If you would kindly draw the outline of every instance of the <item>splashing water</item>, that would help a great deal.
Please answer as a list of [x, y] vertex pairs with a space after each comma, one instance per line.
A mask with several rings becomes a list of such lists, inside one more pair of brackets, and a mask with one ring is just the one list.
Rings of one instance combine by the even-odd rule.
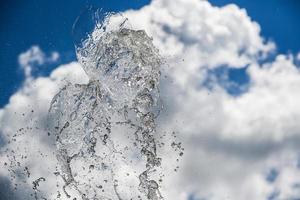
[[157, 50], [152, 43], [152, 39], [142, 30], [133, 30], [127, 27], [127, 19], [108, 15], [102, 24], [98, 23], [92, 33], [76, 49], [78, 59], [89, 78], [88, 84], [68, 84], [52, 99], [50, 113], [55, 122], [55, 129], [57, 152], [57, 158], [61, 169], [59, 173], [65, 182], [64, 191], [67, 197], [87, 199], [119, 200], [140, 199], [159, 200], [163, 199], [160, 190], [160, 182], [163, 174], [160, 168], [161, 159], [157, 153], [157, 136], [155, 120], [161, 109], [159, 90], [160, 68], [162, 61]]
[[[160, 85], [161, 69], [164, 65], [157, 49], [153, 46], [151, 38], [142, 30], [133, 30], [130, 26], [127, 19], [117, 14], [100, 15], [90, 32], [76, 43], [76, 51], [78, 59], [89, 79], [88, 84], [80, 84], [68, 83], [53, 97], [48, 114], [44, 106], [49, 101], [41, 101], [30, 104], [22, 111], [13, 113], [16, 119], [21, 121], [21, 125], [5, 131], [7, 145], [0, 149], [0, 162], [8, 172], [11, 190], [4, 198], [31, 200], [47, 199], [59, 200], [68, 198], [74, 200], [150, 200], [161, 200], [169, 197], [166, 185], [172, 172], [177, 172], [179, 168], [178, 164], [184, 150], [181, 143], [177, 139], [175, 131], [168, 129], [164, 129], [163, 121], [164, 115], [159, 115], [162, 110], [159, 89]], [[86, 25], [85, 20], [80, 25]]]

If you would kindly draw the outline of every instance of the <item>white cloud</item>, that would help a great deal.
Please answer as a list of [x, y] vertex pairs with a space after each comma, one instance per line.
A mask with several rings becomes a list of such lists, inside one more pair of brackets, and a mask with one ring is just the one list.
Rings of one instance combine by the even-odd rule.
[[[62, 65], [52, 72], [49, 77], [40, 77], [35, 79], [29, 76], [22, 88], [10, 97], [9, 103], [5, 107], [0, 110], [0, 129], [6, 142], [5, 146], [1, 148], [0, 161], [0, 175], [11, 179], [13, 185], [18, 183], [18, 190], [13, 192], [20, 193], [22, 196], [16, 199], [32, 199], [33, 190], [30, 189], [33, 187], [32, 182], [40, 177], [45, 177], [47, 181], [46, 184], [41, 183], [39, 189], [49, 198], [53, 198], [57, 196], [57, 191], [56, 184], [63, 184], [61, 179], [53, 175], [56, 170], [56, 158], [54, 154], [55, 146], [54, 142], [55, 140], [53, 135], [48, 135], [49, 130], [48, 111], [50, 105], [50, 101], [57, 92], [62, 87], [68, 82], [87, 83], [87, 77], [78, 63], [74, 62], [66, 65]], [[29, 179], [23, 178], [27, 175], [24, 167], [28, 167], [30, 174]], [[20, 171], [19, 173], [15, 172], [9, 174], [7, 169]], [[13, 166], [19, 162], [21, 166]], [[12, 149], [15, 153], [11, 153]], [[26, 181], [24, 185], [23, 181]]]
[[[239, 137], [253, 137], [257, 140], [280, 141], [285, 138], [291, 137], [299, 134], [300, 130], [299, 124], [296, 120], [300, 118], [300, 110], [296, 103], [300, 100], [300, 98], [298, 91], [300, 87], [299, 69], [293, 64], [293, 59], [279, 54], [274, 62], [268, 63], [261, 66], [254, 64], [248, 68], [248, 72], [251, 78], [251, 82], [250, 91], [239, 98], [230, 100], [224, 105], [224, 109], [230, 114], [231, 119], [229, 121], [233, 123], [228, 126], [231, 127], [223, 132], [228, 136], [236, 138]], [[235, 129], [240, 131], [234, 135], [230, 134], [236, 132]]]
[[48, 56], [41, 50], [39, 46], [33, 46], [25, 52], [21, 53], [18, 58], [19, 64], [24, 71], [24, 74], [27, 79], [32, 76], [32, 72], [34, 65], [40, 66], [41, 65], [48, 64], [56, 62], [59, 58], [59, 56], [58, 52], [50, 52], [52, 53]]
[[[258, 61], [263, 58], [274, 50], [275, 44], [266, 41], [261, 37], [259, 25], [251, 20], [244, 9], [240, 9], [234, 5], [230, 5], [220, 8], [211, 6], [208, 1], [167, 1], [153, 1], [151, 5], [137, 11], [130, 11], [125, 13], [134, 28], [146, 28], [147, 33], [153, 36], [154, 42], [168, 59], [170, 67], [166, 72], [170, 79], [174, 80], [173, 84], [165, 83], [161, 92], [166, 103], [168, 117], [161, 117], [165, 119], [170, 118], [165, 123], [179, 131], [187, 147], [180, 179], [170, 180], [171, 186], [178, 185], [175, 190], [189, 193], [193, 192], [204, 198], [213, 199], [266, 199], [274, 190], [273, 186], [266, 181], [264, 171], [273, 166], [269, 162], [279, 153], [289, 151], [294, 155], [293, 159], [297, 159], [297, 152], [295, 148], [299, 142], [299, 128], [300, 110], [296, 107], [299, 100], [300, 79], [299, 71], [293, 62], [293, 56], [278, 55], [276, 60], [260, 66]], [[207, 68], [218, 68], [221, 64], [231, 67], [244, 67], [248, 64], [247, 72], [250, 78], [249, 89], [245, 94], [235, 97], [229, 95], [216, 82], [212, 91], [200, 86], [207, 76]], [[292, 198], [282, 191], [279, 198]], [[290, 177], [291, 181], [296, 182], [296, 178]], [[176, 192], [172, 198], [179, 197]]]
[[[205, 75], [203, 69], [208, 68], [214, 68], [223, 65], [228, 65], [232, 67], [243, 67], [248, 64], [256, 61], [258, 57], [263, 57], [270, 53], [275, 48], [275, 44], [270, 42], [265, 43], [263, 38], [260, 35], [260, 28], [258, 24], [251, 20], [244, 9], [239, 9], [236, 5], [232, 4], [222, 7], [213, 7], [209, 2], [205, 1], [192, 0], [186, 1], [177, 0], [176, 2], [167, 0], [162, 1], [154, 0], [151, 4], [137, 11], [127, 11], [124, 15], [128, 17], [133, 28], [140, 29], [145, 29], [147, 33], [153, 37], [155, 43], [160, 49], [162, 54], [175, 62], [177, 67], [170, 66], [175, 71], [172, 75], [177, 76], [175, 79], [185, 85], [185, 81], [193, 81], [200, 82]], [[190, 80], [191, 76], [196, 78]], [[195, 74], [199, 75], [197, 77], [193, 76]]]
[[[297, 146], [300, 140], [300, 110], [297, 104], [300, 100], [300, 77], [299, 70], [294, 62], [296, 56], [278, 55], [275, 60], [262, 65], [258, 62], [275, 49], [274, 43], [267, 42], [261, 37], [259, 25], [251, 20], [246, 11], [232, 4], [221, 8], [212, 6], [208, 1], [188, 0], [154, 0], [151, 4], [137, 11], [127, 11], [124, 15], [128, 17], [132, 27], [146, 30], [170, 64], [162, 71], [168, 78], [162, 78], [161, 93], [165, 106], [165, 110], [160, 117], [159, 122], [160, 130], [177, 130], [186, 150], [177, 176], [171, 176], [165, 180], [166, 187], [162, 190], [168, 199], [186, 199], [192, 193], [201, 198], [214, 200], [225, 199], [239, 200], [244, 199], [264, 200], [277, 191], [278, 199], [291, 199], [299, 196], [298, 179], [299, 175]], [[10, 98], [9, 104], [0, 110], [0, 127], [5, 136], [13, 134], [21, 127], [37, 126], [40, 130], [29, 131], [21, 137], [19, 148], [26, 140], [31, 143], [25, 147], [30, 152], [29, 146], [43, 148], [43, 152], [51, 152], [51, 146], [44, 131], [46, 114], [52, 97], [65, 81], [78, 82], [86, 82], [87, 79], [77, 62], [60, 66], [48, 77], [32, 79]], [[246, 72], [249, 76], [249, 90], [237, 97], [230, 96], [219, 84], [215, 83], [212, 91], [201, 85], [207, 76], [207, 70], [221, 65], [227, 65], [234, 68], [249, 65]], [[45, 56], [37, 47], [33, 47], [29, 52], [21, 55], [19, 61], [29, 78], [31, 73], [30, 62], [44, 63]], [[32, 165], [34, 178], [44, 173], [33, 152], [26, 164]], [[278, 177], [271, 183], [266, 180], [267, 172], [274, 167], [279, 171]], [[166, 165], [170, 161], [167, 154], [164, 158]], [[53, 156], [42, 160], [51, 163]], [[55, 191], [48, 191], [49, 195], [56, 195]], [[6, 175], [3, 168], [0, 173]], [[53, 61], [58, 58], [54, 54]]]
[[256, 59], [259, 52], [263, 53], [267, 53], [274, 48], [274, 43], [264, 43], [264, 39], [260, 35], [260, 28], [258, 24], [252, 21], [244, 9], [240, 9], [236, 5], [232, 4], [220, 8], [211, 6], [209, 2], [205, 1], [191, 0], [187, 1], [177, 0], [175, 4], [174, 1], [166, 0], [162, 1], [154, 0], [150, 5], [145, 7], [138, 11], [129, 11], [125, 14], [129, 19], [133, 27], [146, 30], [148, 34], [152, 35], [156, 44], [160, 47], [163, 55], [173, 56], [187, 54], [195, 50], [202, 65], [215, 66], [222, 64], [227, 64], [236, 67], [242, 67], [248, 63]]

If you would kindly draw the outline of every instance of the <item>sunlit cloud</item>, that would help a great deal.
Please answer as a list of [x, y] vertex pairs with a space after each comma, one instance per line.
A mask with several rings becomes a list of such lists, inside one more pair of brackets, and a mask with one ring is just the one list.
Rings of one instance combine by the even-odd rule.
[[[167, 199], [187, 200], [193, 193], [194, 199], [200, 198], [213, 200], [226, 199], [238, 200], [243, 199], [294, 199], [300, 195], [299, 180], [299, 152], [297, 148], [300, 142], [300, 108], [298, 104], [300, 100], [300, 72], [296, 60], [300, 60], [300, 55], [276, 55], [274, 60], [266, 58], [276, 50], [276, 45], [261, 36], [259, 24], [251, 20], [246, 11], [233, 4], [222, 7], [212, 6], [208, 1], [162, 0], [155, 0], [139, 10], [131, 10], [124, 12], [133, 28], [146, 30], [166, 60], [167, 66], [162, 70], [161, 95], [165, 108], [158, 121], [160, 131], [175, 130], [183, 141], [185, 152], [178, 173], [167, 178], [163, 192]], [[21, 165], [30, 167], [32, 175], [27, 187], [31, 188], [31, 182], [42, 174], [51, 181], [43, 183], [41, 189], [48, 198], [57, 197], [57, 191], [52, 184], [56, 184], [56, 177], [51, 173], [55, 170], [54, 157], [51, 153], [54, 147], [46, 131], [47, 125], [46, 117], [52, 97], [66, 82], [79, 83], [86, 83], [88, 79], [78, 63], [74, 62], [59, 66], [47, 77], [31, 77], [32, 67], [56, 61], [60, 55], [54, 52], [47, 57], [38, 46], [34, 46], [19, 56], [19, 63], [24, 71], [27, 82], [12, 96], [8, 104], [0, 110], [0, 132], [6, 144], [0, 150], [9, 148], [27, 151], [28, 157]], [[248, 78], [247, 89], [237, 96], [229, 93], [216, 77], [211, 82], [210, 88], [204, 84], [211, 70], [221, 66], [228, 68], [243, 68]], [[7, 143], [19, 129], [28, 127], [38, 127], [38, 129], [25, 131], [16, 143]], [[11, 177], [4, 166], [0, 171], [1, 177]], [[8, 161], [4, 150], [1, 154], [1, 165]], [[165, 162], [169, 162], [168, 153], [162, 157]], [[38, 149], [49, 156], [39, 156]], [[12, 183], [23, 180], [16, 178]], [[232, 80], [224, 79], [224, 84]], [[25, 188], [26, 193], [32, 192]], [[50, 166], [47, 170], [44, 166]]]

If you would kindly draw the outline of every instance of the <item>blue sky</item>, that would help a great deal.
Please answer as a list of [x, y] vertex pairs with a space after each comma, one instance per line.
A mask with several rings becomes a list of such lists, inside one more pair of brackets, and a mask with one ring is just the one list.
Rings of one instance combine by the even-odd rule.
[[[11, 94], [15, 92], [20, 85], [23, 79], [23, 75], [19, 69], [17, 58], [19, 54], [25, 51], [33, 45], [39, 45], [43, 51], [47, 52], [54, 51], [58, 51], [61, 56], [59, 62], [64, 63], [75, 59], [72, 35], [71, 34], [72, 26], [75, 20], [88, 5], [92, 5], [96, 7], [100, 7], [108, 11], [121, 11], [129, 9], [137, 9], [149, 3], [149, 0], [100, 0], [96, 1], [78, 0], [73, 2], [56, 0], [50, 1], [42, 1], [36, 0], [20, 1], [19, 0], [2, 2], [1, 4], [0, 21], [0, 46], [0, 107], [6, 104]], [[296, 53], [300, 50], [300, 26], [299, 22], [300, 16], [300, 2], [296, 0], [284, 0], [264, 1], [254, 0], [250, 1], [244, 0], [228, 1], [230, 0], [211, 0], [212, 5], [222, 6], [230, 3], [234, 3], [241, 7], [246, 9], [250, 17], [261, 25], [262, 35], [266, 38], [275, 41], [278, 46], [279, 53], [285, 53], [289, 52]], [[46, 69], [39, 72], [42, 76], [51, 71], [51, 66]]]
[[[88, 5], [93, 5], [108, 11], [121, 11], [129, 9], [136, 9], [148, 3], [148, 0], [112, 0], [108, 1], [102, 0], [93, 1], [77, 0], [73, 2], [56, 0], [46, 1], [33, 0], [25, 1], [1, 1], [0, 24], [0, 83], [0, 107], [6, 104], [11, 94], [16, 91], [23, 79], [23, 75], [19, 69], [17, 58], [19, 54], [25, 51], [33, 45], [39, 45], [43, 51], [47, 52], [55, 50], [61, 54], [61, 62], [67, 62], [75, 59], [74, 47], [71, 32], [74, 21]], [[48, 73], [44, 71], [43, 74]]]
[[[164, 70], [166, 81], [161, 81], [161, 96], [166, 108], [166, 113], [162, 112], [162, 120], [157, 121], [162, 129], [179, 131], [186, 148], [184, 162], [179, 176], [170, 182], [179, 181], [173, 189], [187, 195], [180, 198], [185, 200], [189, 198], [194, 200], [205, 199], [213, 194], [215, 200], [230, 198], [234, 200], [247, 199], [252, 195], [253, 199], [295, 199], [300, 196], [299, 167], [300, 123], [300, 92], [300, 51], [299, 0], [252, 1], [240, 0], [235, 1], [219, 0], [210, 0], [211, 5], [205, 1], [189, 0], [156, 0], [146, 9], [140, 8], [151, 2], [144, 0], [102, 0], [92, 1], [80, 0], [72, 2], [68, 1], [40, 1], [36, 0], [20, 1], [7, 1], [1, 4], [0, 22], [0, 147], [17, 148], [17, 152], [23, 152], [22, 148], [34, 146], [45, 147], [50, 139], [45, 131], [45, 120], [48, 115], [48, 104], [64, 80], [72, 82], [83, 81], [86, 77], [78, 63], [69, 63], [76, 60], [71, 30], [74, 21], [87, 6], [93, 5], [106, 11], [122, 11], [136, 8], [135, 12], [125, 12], [135, 28], [144, 28], [153, 38], [162, 55], [167, 57], [167, 61], [172, 70]], [[26, 56], [29, 50], [40, 50], [44, 60], [42, 66], [28, 66], [34, 71], [33, 76], [44, 76], [46, 77], [29, 79], [24, 83], [24, 73], [18, 63], [18, 57], [21, 53]], [[30, 122], [40, 128], [27, 132], [21, 140], [16, 140], [21, 144], [8, 143], [10, 137], [22, 127], [27, 127]], [[0, 185], [8, 184], [4, 170], [0, 168]], [[267, 43], [262, 42], [257, 26], [247, 18], [259, 23], [262, 37], [273, 42]], [[38, 166], [33, 149], [28, 155], [33, 166]], [[51, 57], [53, 51], [60, 53], [59, 59], [53, 63]], [[247, 14], [235, 6], [224, 6], [231, 3], [245, 9]], [[261, 57], [264, 53], [273, 55], [266, 59]], [[0, 167], [5, 155], [0, 154]], [[53, 161], [50, 157], [44, 159], [45, 163]], [[31, 173], [38, 175], [40, 167]], [[275, 54], [272, 44], [277, 45]], [[46, 155], [50, 153], [45, 150]]]

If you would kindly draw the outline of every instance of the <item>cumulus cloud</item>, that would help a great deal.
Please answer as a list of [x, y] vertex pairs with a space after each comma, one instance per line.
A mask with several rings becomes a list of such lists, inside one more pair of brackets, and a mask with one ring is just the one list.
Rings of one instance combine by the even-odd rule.
[[[297, 147], [300, 141], [300, 110], [296, 103], [300, 101], [300, 75], [295, 60], [299, 59], [299, 55], [277, 55], [275, 59], [270, 61], [266, 60], [267, 56], [275, 50], [275, 44], [267, 41], [260, 35], [260, 26], [248, 16], [246, 11], [233, 4], [222, 7], [212, 6], [208, 1], [188, 0], [153, 0], [150, 4], [138, 10], [130, 10], [125, 12], [133, 28], [145, 29], [168, 62], [168, 66], [164, 69], [161, 84], [161, 94], [165, 108], [158, 121], [161, 131], [176, 130], [185, 147], [185, 153], [178, 174], [167, 177], [163, 191], [167, 199], [179, 199], [185, 200], [191, 197], [216, 200], [223, 199], [239, 200], [244, 199], [294, 199], [300, 196], [299, 179], [299, 154]], [[6, 141], [22, 127], [39, 127], [35, 130], [27, 130], [18, 143], [20, 148], [24, 146], [24, 141], [29, 141], [25, 149], [29, 152], [36, 151], [36, 147], [42, 148], [41, 152], [48, 152], [48, 157], [39, 157], [34, 153], [21, 165], [31, 165], [33, 179], [45, 173], [40, 166], [39, 158], [54, 168], [51, 141], [45, 132], [47, 123], [45, 119], [51, 98], [66, 81], [80, 83], [88, 81], [79, 64], [74, 62], [66, 65], [61, 65], [47, 77], [33, 78], [11, 97], [9, 102], [0, 112], [0, 129]], [[212, 87], [207, 88], [204, 83], [210, 70], [222, 66], [233, 68], [244, 68], [249, 79], [248, 90], [238, 96], [231, 96], [217, 80], [212, 82]], [[24, 66], [25, 72], [30, 78], [32, 62], [44, 63], [45, 55], [35, 48], [19, 57], [20, 66]], [[47, 195], [54, 197], [57, 191], [48, 191]], [[1, 176], [8, 176], [6, 170], [1, 169]], [[163, 158], [166, 165], [169, 161], [167, 153]], [[3, 152], [1, 161], [8, 162]], [[5, 147], [13, 145], [7, 143]], [[55, 184], [54, 178], [50, 182]]]
[[[0, 132], [3, 143], [0, 147], [0, 166], [0, 184], [6, 184], [6, 189], [2, 191], [7, 199], [33, 199], [35, 195], [33, 188], [33, 182], [41, 177], [46, 177], [47, 184], [40, 183], [41, 191], [37, 197], [39, 199], [43, 197], [54, 199], [59, 193], [64, 193], [55, 187], [60, 184], [63, 184], [62, 180], [57, 178], [53, 173], [57, 170], [57, 164], [55, 154], [55, 138], [50, 132], [49, 126], [48, 111], [50, 105], [50, 101], [60, 88], [64, 86], [67, 82], [86, 83], [87, 79], [83, 70], [80, 65], [76, 62], [69, 63], [65, 65], [61, 65], [51, 73], [49, 77], [39, 77], [35, 78], [31, 75], [31, 71], [35, 67], [54, 62], [58, 59], [58, 55], [55, 51], [49, 58], [38, 46], [33, 46], [27, 51], [19, 56], [20, 67], [24, 67], [25, 78], [24, 83], [18, 91], [10, 97], [9, 103], [0, 110]], [[9, 178], [10, 186], [6, 183]]]
[[245, 10], [239, 8], [233, 4], [222, 7], [214, 7], [207, 1], [190, 0], [190, 1], [179, 0], [175, 2], [168, 0], [160, 1], [154, 0], [150, 5], [145, 7], [138, 11], [130, 11], [126, 12], [126, 17], [128, 17], [132, 23], [133, 27], [145, 29], [153, 37], [156, 44], [161, 47], [163, 55], [173, 56], [197, 52], [197, 56], [191, 55], [197, 57], [202, 61], [201, 64], [212, 67], [217, 66], [222, 64], [226, 64], [237, 67], [242, 67], [248, 63], [256, 59], [259, 54], [264, 54], [268, 53], [274, 48], [274, 44], [270, 42], [266, 43], [260, 35], [260, 28], [258, 24], [250, 19]]
[[56, 62], [59, 58], [59, 56], [58, 52], [51, 52], [51, 54], [50, 55], [46, 55], [40, 48], [41, 47], [34, 45], [36, 46], [33, 46], [25, 52], [21, 53], [18, 58], [19, 65], [20, 65], [24, 72], [24, 74], [27, 80], [32, 74], [32, 67], [35, 66], [39, 66]]

